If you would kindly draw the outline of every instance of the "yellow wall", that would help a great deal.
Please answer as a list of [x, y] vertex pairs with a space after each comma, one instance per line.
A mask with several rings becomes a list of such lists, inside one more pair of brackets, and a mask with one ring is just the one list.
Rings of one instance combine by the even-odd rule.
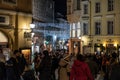
[[[25, 30], [26, 32], [30, 32], [31, 31], [30, 28], [29, 24], [32, 22], [32, 0], [17, 0], [17, 5], [6, 4], [1, 1], [0, 2], [0, 15], [9, 16], [9, 25], [7, 25], [8, 28], [11, 27], [10, 29], [5, 29], [1, 27], [4, 27], [4, 25], [0, 25], [0, 29], [3, 33], [4, 31], [5, 36], [6, 34], [9, 40], [8, 43], [9, 41], [9, 47], [14, 50], [15, 49], [17, 49], [27, 47], [31, 47], [31, 41], [27, 41], [27, 39], [25, 43], [24, 34]], [[18, 24], [17, 22], [18, 20]], [[17, 37], [17, 41], [16, 39]], [[26, 42], [26, 46], [25, 44]]]

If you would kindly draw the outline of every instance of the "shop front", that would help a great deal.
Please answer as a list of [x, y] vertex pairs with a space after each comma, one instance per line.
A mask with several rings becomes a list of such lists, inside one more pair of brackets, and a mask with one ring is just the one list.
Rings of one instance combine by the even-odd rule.
[[82, 51], [81, 40], [80, 39], [72, 38], [69, 40], [69, 52], [70, 54], [73, 53], [75, 54], [83, 52]]
[[96, 54], [101, 54], [99, 53], [103, 52], [109, 55], [110, 54], [115, 53], [113, 52], [118, 53], [119, 49], [118, 51], [119, 47], [118, 44], [114, 44], [110, 43], [106, 44], [96, 43], [94, 45], [94, 52], [98, 53]]
[[99, 43], [95, 43], [94, 46], [94, 53], [95, 51], [98, 55], [102, 54], [100, 53], [105, 51], [105, 46], [104, 48], [103, 44]]

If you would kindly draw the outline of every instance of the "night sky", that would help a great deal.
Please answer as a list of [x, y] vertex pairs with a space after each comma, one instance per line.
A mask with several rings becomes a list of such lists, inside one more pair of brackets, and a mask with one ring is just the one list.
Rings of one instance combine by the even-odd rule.
[[66, 9], [67, 11], [66, 7], [67, 8], [66, 4], [66, 0], [54, 0], [55, 2], [55, 13], [59, 12], [60, 13], [64, 16], [65, 20], [66, 18]]

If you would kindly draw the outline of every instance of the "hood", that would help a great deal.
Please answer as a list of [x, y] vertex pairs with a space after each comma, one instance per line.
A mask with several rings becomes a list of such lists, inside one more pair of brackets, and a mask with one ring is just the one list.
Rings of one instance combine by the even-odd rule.
[[74, 65], [76, 66], [80, 66], [84, 64], [85, 63], [78, 60], [75, 60]]

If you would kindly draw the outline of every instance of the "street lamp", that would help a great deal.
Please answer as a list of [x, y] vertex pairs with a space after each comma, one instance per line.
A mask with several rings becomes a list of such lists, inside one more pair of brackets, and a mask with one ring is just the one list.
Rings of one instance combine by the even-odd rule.
[[31, 60], [32, 66], [34, 69], [34, 64], [32, 62], [34, 58], [33, 54], [34, 56], [34, 45], [35, 47], [34, 42], [34, 38], [33, 40], [34, 34], [33, 29], [35, 28], [35, 24], [31, 23], [30, 26], [30, 27], [32, 31], [30, 32], [32, 32], [31, 35], [32, 42], [31, 45], [32, 45], [31, 48]]
[[31, 23], [30, 26], [31, 29], [35, 28], [35, 24]]

